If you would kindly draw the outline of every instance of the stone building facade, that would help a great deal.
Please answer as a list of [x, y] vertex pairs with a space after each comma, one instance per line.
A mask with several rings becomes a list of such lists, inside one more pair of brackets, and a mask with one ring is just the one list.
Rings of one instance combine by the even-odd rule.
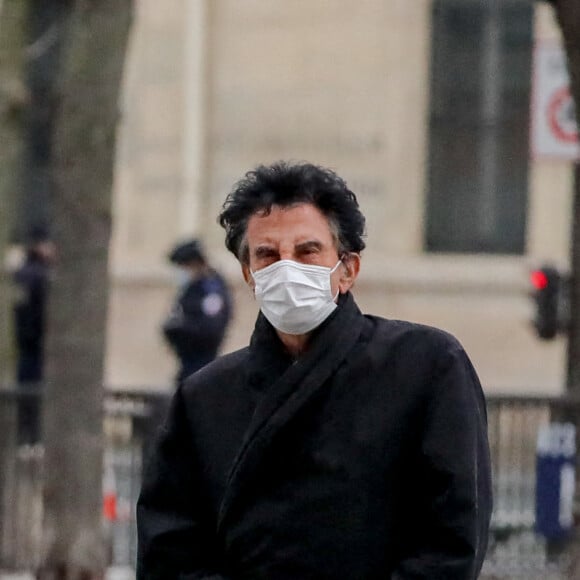
[[[529, 48], [540, 39], [559, 39], [549, 6], [516, 0], [506, 2], [515, 10], [529, 10], [529, 30], [500, 31], [480, 24], [481, 13], [488, 25], [507, 20], [500, 14], [487, 14], [481, 0], [358, 0], [296, 0], [292, 2], [251, 0], [140, 0], [129, 56], [117, 168], [114, 236], [111, 257], [112, 286], [106, 380], [112, 387], [169, 388], [175, 364], [160, 338], [159, 327], [175, 291], [165, 256], [174, 241], [193, 235], [203, 237], [213, 263], [226, 274], [236, 294], [236, 315], [223, 350], [228, 351], [247, 344], [257, 310], [233, 257], [226, 253], [216, 216], [226, 195], [236, 181], [256, 164], [281, 159], [306, 160], [334, 168], [353, 188], [368, 219], [368, 244], [355, 294], [362, 309], [391, 318], [403, 318], [441, 327], [455, 334], [468, 350], [488, 392], [560, 392], [564, 382], [565, 342], [561, 337], [548, 343], [537, 340], [531, 327], [533, 308], [529, 295], [528, 270], [546, 259], [565, 267], [568, 257], [572, 174], [569, 160], [521, 159], [503, 169], [517, 147], [528, 148], [528, 132], [495, 133], [496, 139], [464, 124], [448, 145], [437, 139], [437, 74], [445, 74], [446, 81], [460, 112], [475, 94], [470, 85], [469, 57], [480, 63], [481, 111], [492, 115], [511, 94], [510, 76], [495, 92], [486, 82], [500, 65], [519, 67], [521, 78], [531, 79], [532, 69], [524, 48], [515, 58], [501, 56], [505, 46], [521, 43]], [[479, 30], [483, 53], [477, 53], [461, 38], [463, 22]], [[478, 164], [477, 188], [469, 176], [469, 141], [490, 163]], [[454, 201], [444, 196], [455, 187], [465, 187], [474, 202], [454, 209]], [[492, 228], [501, 215], [501, 231], [484, 243], [469, 230]], [[456, 164], [446, 170], [438, 161], [450, 149]], [[445, 184], [450, 175], [464, 177], [464, 185]], [[492, 200], [480, 193], [493, 189], [501, 192]], [[442, 105], [453, 118], [450, 96]], [[471, 5], [475, 12], [461, 13], [462, 5]], [[441, 199], [432, 194], [438, 179]], [[525, 97], [515, 105], [528, 111]], [[454, 223], [464, 237], [454, 239]]]

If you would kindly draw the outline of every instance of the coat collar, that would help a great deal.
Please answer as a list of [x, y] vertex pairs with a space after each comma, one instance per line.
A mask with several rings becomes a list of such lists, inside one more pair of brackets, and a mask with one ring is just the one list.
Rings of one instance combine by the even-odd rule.
[[225, 519], [234, 499], [238, 496], [245, 481], [249, 480], [278, 431], [299, 412], [343, 362], [358, 340], [365, 320], [355, 303], [351, 294], [347, 293], [339, 298], [339, 306], [332, 314], [311, 336], [308, 349], [294, 362], [286, 353], [274, 330], [263, 316], [259, 315], [250, 345], [250, 359], [247, 377], [251, 387], [262, 392], [240, 449], [232, 464], [218, 519], [218, 530], [223, 528]]
[[249, 385], [259, 391], [267, 389], [294, 363], [306, 361], [312, 359], [317, 361], [321, 355], [335, 339], [336, 330], [342, 325], [349, 324], [347, 319], [361, 315], [351, 294], [348, 293], [339, 297], [338, 306], [326, 320], [317, 328], [312, 331], [307, 350], [298, 358], [293, 358], [286, 350], [273, 327], [261, 312], [259, 313], [250, 342], [250, 356], [247, 375]]

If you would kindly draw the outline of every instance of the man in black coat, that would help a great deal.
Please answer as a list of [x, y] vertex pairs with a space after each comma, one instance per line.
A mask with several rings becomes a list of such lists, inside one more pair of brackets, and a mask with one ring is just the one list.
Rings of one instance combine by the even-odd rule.
[[484, 397], [474, 369], [459, 342], [443, 331], [420, 325], [361, 314], [350, 291], [359, 272], [365, 223], [354, 195], [334, 172], [312, 165], [279, 163], [249, 172], [228, 197], [219, 219], [226, 231], [226, 245], [239, 259], [244, 277], [261, 309], [249, 347], [222, 357], [195, 373], [176, 393], [155, 454], [144, 479], [138, 506], [138, 579], [229, 580], [243, 579], [302, 580], [424, 579], [469, 580], [477, 578], [485, 555], [491, 511], [490, 467]]
[[178, 359], [180, 367], [176, 379], [176, 384], [180, 385], [187, 377], [215, 358], [224, 338], [231, 316], [232, 309], [230, 293], [225, 281], [217, 271], [210, 267], [200, 241], [196, 239], [177, 244], [168, 256], [170, 262], [176, 266], [184, 276], [174, 304], [169, 315], [163, 325], [163, 335]]

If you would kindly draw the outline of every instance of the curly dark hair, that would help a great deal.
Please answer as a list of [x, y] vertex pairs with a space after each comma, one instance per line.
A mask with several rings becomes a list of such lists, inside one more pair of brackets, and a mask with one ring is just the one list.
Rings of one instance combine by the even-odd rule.
[[226, 232], [225, 246], [242, 262], [248, 262], [247, 248], [244, 242], [248, 223], [251, 216], [260, 211], [269, 213], [273, 205], [285, 207], [300, 203], [311, 203], [326, 216], [332, 229], [336, 235], [339, 253], [360, 252], [365, 248], [365, 218], [361, 212], [355, 195], [347, 186], [346, 182], [332, 170], [308, 163], [292, 163], [280, 161], [270, 165], [261, 165], [246, 173], [243, 179], [237, 182], [225, 200], [218, 221]]

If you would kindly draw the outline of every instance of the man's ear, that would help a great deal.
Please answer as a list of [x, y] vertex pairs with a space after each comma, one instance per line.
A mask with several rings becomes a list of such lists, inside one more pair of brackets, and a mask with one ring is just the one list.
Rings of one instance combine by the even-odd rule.
[[242, 274], [246, 283], [253, 290], [255, 285], [253, 277], [252, 277], [249, 265], [245, 263], [241, 263]]
[[342, 259], [342, 264], [341, 273], [339, 281], [339, 289], [341, 294], [344, 294], [350, 290], [359, 274], [361, 257], [359, 253], [347, 253]]

